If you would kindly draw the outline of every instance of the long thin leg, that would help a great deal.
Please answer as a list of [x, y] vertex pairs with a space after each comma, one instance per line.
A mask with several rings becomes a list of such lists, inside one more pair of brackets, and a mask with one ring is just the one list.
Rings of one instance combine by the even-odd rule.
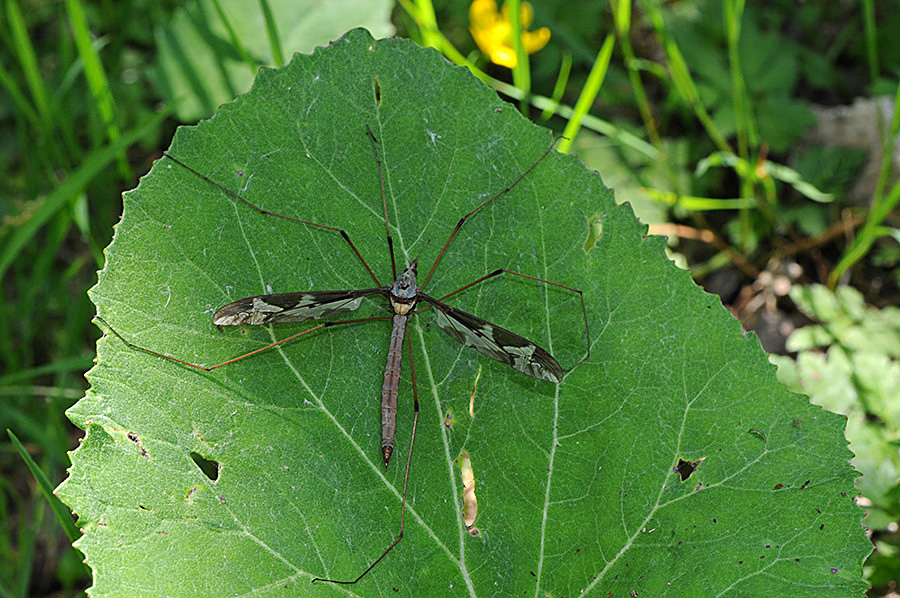
[[176, 358], [133, 343], [125, 338], [98, 314], [95, 318], [100, 322], [126, 345], [130, 348], [186, 366], [205, 371], [210, 371], [236, 362], [289, 342], [319, 329], [344, 324], [356, 323], [391, 319], [386, 317], [376, 317], [357, 319], [323, 322], [311, 328], [260, 348], [211, 366], [204, 366]]
[[213, 185], [231, 197], [236, 199], [263, 215], [271, 216], [302, 224], [320, 228], [331, 231], [338, 232], [349, 245], [355, 254], [377, 286], [383, 286], [379, 281], [359, 251], [350, 239], [348, 234], [344, 230], [339, 228], [300, 219], [266, 210], [247, 200], [237, 193], [197, 171], [164, 151], [163, 155], [177, 164], [199, 177], [203, 180]]
[[[590, 338], [588, 322], [583, 295], [581, 290], [558, 283], [522, 273], [506, 269], [498, 269], [475, 280], [440, 298], [439, 301], [443, 302], [447, 299], [464, 291], [480, 283], [504, 273], [518, 276], [546, 284], [555, 286], [574, 293], [578, 294], [581, 304], [586, 336], [586, 353], [580, 360], [573, 365], [567, 368], [563, 368], [564, 373], [570, 371], [588, 359], [590, 355]], [[417, 314], [432, 306], [426, 303], [426, 306], [416, 311]]]
[[386, 230], [386, 238], [391, 259], [392, 271], [393, 278], [397, 279], [397, 273], [393, 247], [392, 236], [390, 230], [386, 200], [382, 162], [377, 147], [377, 140], [367, 123], [366, 129], [372, 144], [373, 149], [378, 167], [381, 190], [381, 194], [383, 202], [384, 215]]
[[410, 369], [414, 399], [414, 417], [402, 491], [400, 525], [398, 536], [377, 559], [373, 562], [354, 580], [337, 580], [321, 578], [313, 578], [313, 582], [319, 581], [337, 584], [350, 585], [357, 583], [391, 552], [404, 536], [406, 500], [412, 453], [414, 445], [419, 413], [419, 406], [414, 368], [412, 343], [410, 335], [406, 334], [409, 353]]
[[463, 216], [456, 225], [439, 253], [427, 275], [420, 286], [420, 290], [424, 289], [447, 248], [455, 236], [466, 220], [496, 198], [508, 192], [514, 187], [542, 162], [551, 152], [561, 137], [557, 137], [543, 154], [527, 169], [517, 178], [505, 188], [491, 196], [472, 210]]

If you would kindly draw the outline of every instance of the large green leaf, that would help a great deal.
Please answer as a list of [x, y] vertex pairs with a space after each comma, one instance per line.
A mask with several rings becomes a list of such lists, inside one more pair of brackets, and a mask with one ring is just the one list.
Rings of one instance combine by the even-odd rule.
[[[111, 334], [98, 343], [98, 364], [88, 375], [92, 388], [68, 415], [88, 432], [58, 493], [77, 511], [85, 534], [78, 544], [96, 574], [91, 596], [293, 596], [309, 594], [603, 596], [841, 596], [862, 595], [861, 564], [870, 547], [862, 531], [841, 419], [779, 386], [755, 336], [745, 335], [715, 297], [704, 293], [665, 258], [662, 246], [577, 158], [553, 153], [512, 190], [467, 220], [425, 289], [438, 297], [496, 268], [509, 268], [584, 290], [590, 325], [590, 358], [557, 385], [530, 378], [453, 342], [425, 312], [410, 323], [421, 411], [411, 469], [406, 535], [394, 551], [356, 587], [310, 583], [314, 576], [353, 578], [386, 548], [397, 532], [403, 475], [412, 423], [412, 387], [408, 362], [403, 364], [397, 449], [388, 469], [381, 463], [379, 398], [391, 324], [381, 321], [326, 328], [285, 346], [206, 374], [129, 348]], [[214, 119], [177, 132], [169, 153], [266, 209], [345, 229], [384, 285], [391, 282], [377, 168], [365, 125], [378, 137], [392, 234], [400, 267], [419, 257], [420, 280], [460, 217], [524, 172], [551, 144], [551, 134], [529, 123], [464, 70], [405, 40], [377, 40], [356, 29], [331, 46], [260, 75], [250, 93], [220, 109]], [[211, 312], [231, 300], [259, 293], [368, 287], [374, 284], [339, 234], [258, 214], [164, 157], [127, 197], [125, 211], [92, 296], [103, 318], [133, 342], [195, 363], [213, 364], [305, 329], [303, 325], [216, 330]], [[578, 296], [556, 287], [506, 275], [475, 286], [449, 301], [543, 345], [567, 367], [584, 356], [585, 334]], [[471, 458], [478, 501], [478, 538], [465, 531], [461, 476], [455, 460], [464, 449]], [[358, 310], [359, 317], [387, 312], [374, 300]]]

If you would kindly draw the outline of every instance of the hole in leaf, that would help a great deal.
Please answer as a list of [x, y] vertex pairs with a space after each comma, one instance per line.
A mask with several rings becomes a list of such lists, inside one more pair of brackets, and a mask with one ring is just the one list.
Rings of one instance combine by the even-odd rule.
[[602, 235], [603, 231], [603, 224], [600, 216], [593, 216], [588, 223], [588, 233], [583, 248], [586, 253], [594, 247]]
[[137, 446], [142, 457], [149, 459], [150, 457], [148, 452], [143, 446], [140, 439], [139, 435], [134, 432], [130, 431], [126, 435], [127, 438]]
[[673, 469], [674, 472], [679, 474], [682, 481], [687, 480], [697, 469], [701, 462], [705, 460], [705, 456], [693, 462], [682, 459], [679, 459], [678, 463]]
[[217, 461], [207, 459], [197, 453], [192, 451], [190, 457], [207, 478], [213, 481], [216, 481], [219, 475], [220, 465]]
[[379, 80], [377, 78], [373, 80], [374, 94], [376, 106], [380, 107], [381, 103], [381, 88]]

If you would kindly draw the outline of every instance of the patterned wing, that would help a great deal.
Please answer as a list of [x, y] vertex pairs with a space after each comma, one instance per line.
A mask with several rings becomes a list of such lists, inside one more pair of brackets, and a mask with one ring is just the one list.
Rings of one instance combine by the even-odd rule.
[[545, 350], [534, 343], [501, 327], [424, 295], [419, 296], [436, 308], [436, 322], [438, 327], [458, 342], [532, 377], [551, 382], [561, 382], [563, 370], [557, 361]]
[[213, 317], [213, 324], [218, 325], [250, 325], [299, 322], [311, 319], [321, 319], [358, 309], [364, 298], [377, 294], [385, 294], [385, 289], [375, 288], [373, 289], [330, 291], [317, 291], [263, 295], [244, 298], [228, 304], [217, 310]]

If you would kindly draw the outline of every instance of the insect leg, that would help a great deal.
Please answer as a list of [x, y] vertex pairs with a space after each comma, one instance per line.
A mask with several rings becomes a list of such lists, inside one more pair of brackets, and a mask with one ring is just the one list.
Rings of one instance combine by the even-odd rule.
[[355, 323], [388, 319], [378, 317], [370, 318], [324, 322], [318, 325], [265, 346], [217, 364], [210, 366], [204, 366], [176, 358], [136, 344], [128, 340], [104, 320], [101, 316], [97, 315], [95, 319], [100, 322], [129, 348], [136, 350], [186, 366], [205, 371], [211, 371], [236, 362], [284, 344], [322, 328], [343, 324]]
[[371, 141], [376, 160], [378, 167], [383, 205], [386, 230], [386, 236], [392, 267], [392, 274], [394, 279], [398, 278], [393, 248], [393, 243], [389, 224], [384, 182], [382, 162], [377, 147], [377, 141], [369, 126], [366, 124], [366, 130]]
[[419, 413], [419, 406], [414, 366], [411, 336], [406, 334], [408, 348], [414, 401], [414, 416], [403, 486], [401, 503], [400, 527], [397, 537], [377, 559], [354, 580], [337, 580], [321, 578], [313, 578], [313, 582], [319, 581], [345, 585], [351, 585], [357, 583], [391, 552], [404, 536], [406, 500], [412, 453], [414, 445]]
[[543, 161], [551, 152], [561, 137], [557, 137], [542, 155], [518, 177], [505, 188], [491, 196], [461, 218], [454, 228], [438, 255], [424, 280], [420, 286], [420, 290], [424, 289], [447, 248], [455, 236], [467, 219], [499, 196], [503, 195], [512, 189]]
[[229, 196], [238, 200], [252, 209], [263, 215], [271, 216], [294, 222], [327, 230], [339, 233], [342, 237], [349, 245], [370, 276], [375, 282], [377, 286], [382, 286], [365, 260], [348, 235], [343, 229], [300, 219], [266, 210], [249, 201], [237, 193], [197, 171], [169, 154], [164, 152], [164, 156], [199, 177], [203, 180], [213, 185]]

